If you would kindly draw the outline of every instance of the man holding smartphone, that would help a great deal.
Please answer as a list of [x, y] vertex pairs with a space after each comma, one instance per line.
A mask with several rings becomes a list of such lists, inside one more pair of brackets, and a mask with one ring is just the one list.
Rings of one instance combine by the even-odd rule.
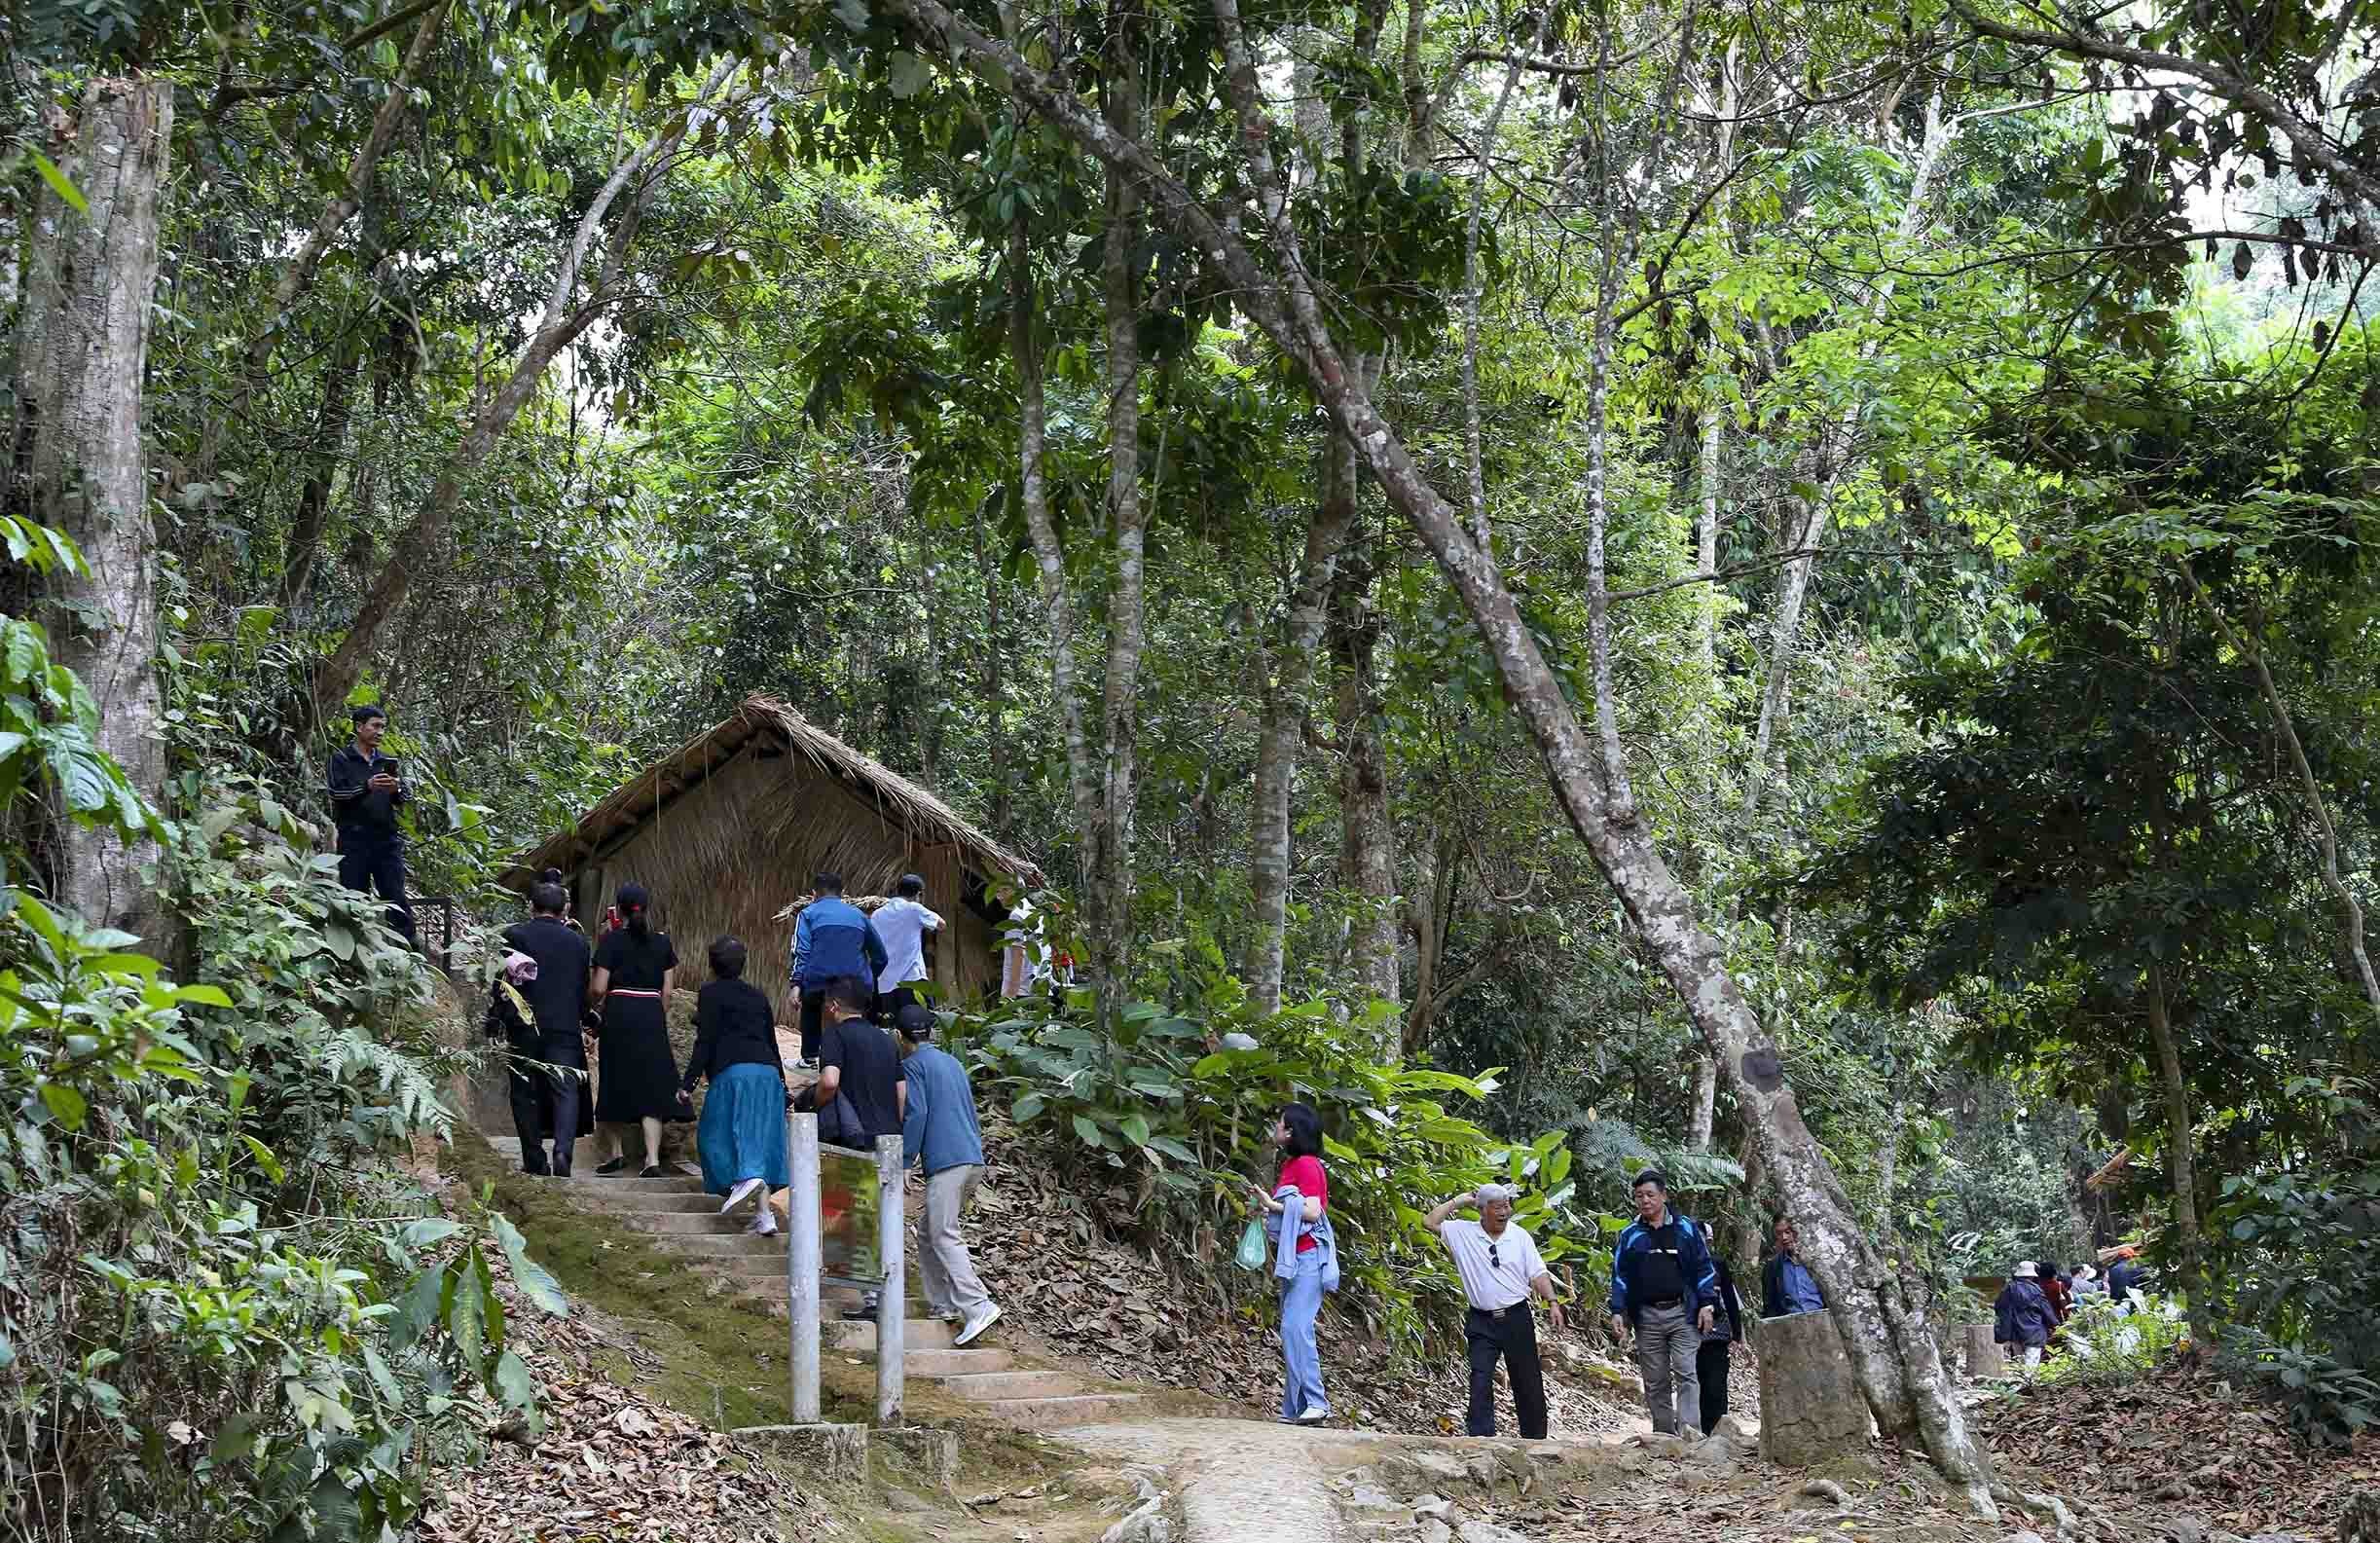
[[406, 897], [403, 837], [395, 808], [409, 797], [395, 759], [380, 752], [388, 717], [379, 705], [366, 705], [353, 709], [354, 740], [332, 754], [328, 767], [327, 792], [337, 827], [341, 883], [359, 894], [376, 891], [388, 907], [388, 925], [404, 937], [409, 946], [416, 945], [414, 924]]

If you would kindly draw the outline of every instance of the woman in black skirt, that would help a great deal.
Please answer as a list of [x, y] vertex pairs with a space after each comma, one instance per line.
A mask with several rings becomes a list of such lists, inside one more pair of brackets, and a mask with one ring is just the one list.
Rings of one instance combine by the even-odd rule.
[[669, 936], [651, 930], [646, 915], [650, 896], [642, 886], [629, 883], [619, 890], [616, 902], [622, 925], [603, 937], [596, 950], [593, 995], [602, 1012], [600, 1074], [595, 1118], [599, 1124], [609, 1125], [614, 1156], [595, 1170], [605, 1175], [621, 1172], [627, 1160], [619, 1125], [641, 1123], [644, 1147], [643, 1178], [662, 1177], [659, 1158], [662, 1121], [686, 1119], [677, 1097], [679, 1075], [668, 1035], [667, 1007], [677, 961]]

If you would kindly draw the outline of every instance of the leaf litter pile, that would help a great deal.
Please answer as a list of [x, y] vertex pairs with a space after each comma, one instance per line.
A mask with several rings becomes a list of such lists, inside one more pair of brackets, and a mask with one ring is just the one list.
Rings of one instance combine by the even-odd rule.
[[437, 1543], [576, 1543], [580, 1540], [670, 1539], [672, 1543], [739, 1543], [791, 1539], [822, 1543], [849, 1536], [806, 1494], [772, 1475], [751, 1447], [704, 1426], [635, 1387], [623, 1387], [604, 1372], [600, 1358], [621, 1356], [627, 1337], [608, 1333], [575, 1301], [568, 1318], [551, 1318], [524, 1300], [500, 1253], [490, 1259], [506, 1313], [506, 1345], [521, 1355], [537, 1380], [544, 1430], [533, 1435], [513, 1423], [496, 1430], [480, 1463], [443, 1472], [421, 1518], [420, 1536]]
[[2045, 1487], [2146, 1528], [2148, 1537], [2188, 1519], [2176, 1532], [2202, 1535], [2292, 1533], [2328, 1539], [2351, 1492], [2380, 1486], [2380, 1439], [2367, 1433], [2349, 1448], [2308, 1448], [2296, 1440], [2279, 1408], [2209, 1371], [2176, 1363], [2135, 1382], [2113, 1387], [2032, 1388], [1976, 1412], [1998, 1462], [2021, 1471], [2026, 1488]]
[[[1212, 1235], [1190, 1240], [1169, 1261], [1109, 1235], [1101, 1220], [1132, 1217], [1139, 1198], [1122, 1184], [1101, 1192], [1071, 1191], [1008, 1123], [988, 1110], [982, 1122], [988, 1162], [966, 1226], [972, 1255], [1007, 1324], [1025, 1329], [1057, 1353], [1100, 1369], [1117, 1380], [1154, 1383], [1201, 1393], [1254, 1418], [1275, 1415], [1283, 1378], [1273, 1294], [1227, 1279], [1241, 1273]], [[1468, 1378], [1454, 1305], [1443, 1305], [1442, 1366], [1397, 1365], [1341, 1302], [1326, 1306], [1318, 1330], [1325, 1384], [1338, 1421], [1390, 1433], [1461, 1434]], [[1591, 1349], [1578, 1321], [1598, 1321], [1600, 1308], [1591, 1303], [1558, 1343], [1541, 1323], [1554, 1433], [1573, 1437], [1628, 1429], [1643, 1420], [1635, 1374]], [[1499, 1375], [1499, 1430], [1516, 1431], [1509, 1388]], [[1739, 1407], [1751, 1408], [1757, 1384], [1737, 1380]]]

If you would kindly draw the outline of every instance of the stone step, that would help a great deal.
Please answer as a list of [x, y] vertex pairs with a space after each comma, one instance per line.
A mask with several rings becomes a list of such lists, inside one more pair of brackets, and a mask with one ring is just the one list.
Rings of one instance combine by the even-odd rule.
[[[683, 1181], [680, 1187], [662, 1188], [679, 1183], [666, 1180], [647, 1181], [654, 1189], [631, 1189], [623, 1185], [604, 1184], [591, 1187], [585, 1194], [572, 1194], [572, 1202], [606, 1212], [678, 1213], [718, 1216], [721, 1198], [702, 1192], [697, 1181]], [[752, 1214], [749, 1202], [731, 1214], [739, 1227], [751, 1221]]]
[[[855, 1353], [872, 1353], [875, 1347], [877, 1326], [871, 1322], [855, 1322], [830, 1318], [822, 1323], [822, 1343], [824, 1347]], [[903, 1350], [926, 1347], [949, 1348], [960, 1326], [937, 1319], [913, 1317], [905, 1319], [903, 1331]]]
[[1134, 1413], [1143, 1400], [1141, 1395], [1126, 1392], [985, 1400], [977, 1406], [987, 1414], [1029, 1429], [1050, 1429], [1101, 1421]]
[[[614, 1210], [609, 1213], [622, 1224], [644, 1231], [668, 1235], [681, 1234], [741, 1236], [746, 1234], [745, 1230], [750, 1219], [743, 1213], [725, 1216], [718, 1214], [714, 1204], [698, 1211], [675, 1211]], [[785, 1241], [782, 1233], [770, 1240], [781, 1253], [785, 1248]]]
[[[1010, 1401], [1078, 1395], [1083, 1392], [1081, 1380], [1067, 1373], [1042, 1371], [987, 1371], [934, 1375], [933, 1379], [945, 1389], [972, 1402]], [[917, 1375], [904, 1356], [904, 1368]]]
[[994, 1348], [947, 1348], [907, 1345], [904, 1349], [903, 1363], [907, 1376], [924, 1378], [943, 1378], [967, 1375], [984, 1375], [1007, 1373], [1014, 1360], [1011, 1352]]
[[775, 1260], [781, 1272], [787, 1248], [783, 1234], [765, 1237], [742, 1231], [739, 1226], [721, 1231], [647, 1231], [647, 1239], [658, 1251], [685, 1258], [690, 1262], [708, 1263], [728, 1258], [765, 1258]]

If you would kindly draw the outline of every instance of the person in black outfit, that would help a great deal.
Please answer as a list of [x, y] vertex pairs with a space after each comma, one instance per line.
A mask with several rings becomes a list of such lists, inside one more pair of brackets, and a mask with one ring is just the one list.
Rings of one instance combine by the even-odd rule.
[[633, 882], [620, 888], [615, 900], [623, 925], [605, 935], [596, 949], [594, 990], [602, 1020], [596, 1121], [612, 1126], [613, 1157], [596, 1170], [604, 1176], [620, 1172], [626, 1166], [626, 1143], [617, 1125], [641, 1124], [644, 1149], [643, 1178], [663, 1177], [659, 1157], [662, 1122], [688, 1117], [677, 1101], [678, 1071], [668, 1035], [667, 1009], [677, 961], [669, 936], [652, 930], [647, 919], [648, 892]]
[[1697, 1353], [1698, 1379], [1701, 1392], [1701, 1428], [1705, 1437], [1715, 1432], [1728, 1408], [1731, 1344], [1742, 1339], [1742, 1318], [1740, 1297], [1725, 1259], [1714, 1249], [1710, 1256], [1717, 1278], [1721, 1314], [1703, 1335]]
[[770, 1002], [743, 977], [749, 953], [743, 941], [731, 936], [713, 940], [708, 955], [714, 978], [697, 993], [696, 1039], [677, 1095], [680, 1104], [690, 1108], [695, 1083], [708, 1077], [711, 1084], [698, 1126], [697, 1145], [707, 1193], [723, 1196], [722, 1215], [757, 1194], [761, 1196], [750, 1231], [767, 1236], [777, 1231], [765, 1193], [789, 1183], [784, 1067]]
[[337, 830], [340, 880], [348, 889], [363, 895], [376, 891], [388, 907], [388, 925], [414, 946], [415, 931], [406, 893], [403, 835], [394, 811], [410, 797], [394, 760], [379, 750], [388, 722], [385, 711], [375, 705], [353, 709], [354, 740], [334, 753], [327, 767], [326, 790]]
[[[514, 1061], [508, 1081], [512, 1114], [520, 1136], [523, 1170], [533, 1175], [569, 1176], [574, 1138], [592, 1134], [592, 1104], [587, 1097], [582, 1025], [593, 955], [584, 937], [562, 922], [565, 895], [559, 885], [541, 882], [531, 889], [531, 919], [508, 928], [502, 936], [506, 948], [535, 962], [535, 976], [513, 989], [531, 1010], [525, 1023], [500, 979], [493, 992], [488, 1023], [490, 1034], [502, 1033], [516, 1057], [565, 1069], [559, 1072], [530, 1071]], [[550, 1163], [545, 1145], [550, 1134], [553, 1146]]]
[[860, 977], [838, 977], [829, 983], [824, 994], [817, 1100], [822, 1106], [830, 1103], [838, 1093], [848, 1096], [860, 1124], [860, 1135], [871, 1146], [879, 1137], [900, 1135], [905, 1115], [906, 1084], [900, 1058], [889, 1036], [865, 1018], [874, 997], [873, 982]]
[[[870, 1148], [878, 1138], [900, 1135], [906, 1110], [906, 1081], [899, 1054], [887, 1033], [866, 1020], [874, 999], [874, 979], [853, 976], [831, 978], [824, 992], [822, 1013], [824, 1024], [820, 1045], [820, 1077], [812, 1092], [818, 1108], [830, 1109], [839, 1097], [846, 1099], [858, 1122], [860, 1141]], [[876, 1318], [879, 1293], [869, 1291], [859, 1307], [847, 1309], [845, 1316], [858, 1321]]]

